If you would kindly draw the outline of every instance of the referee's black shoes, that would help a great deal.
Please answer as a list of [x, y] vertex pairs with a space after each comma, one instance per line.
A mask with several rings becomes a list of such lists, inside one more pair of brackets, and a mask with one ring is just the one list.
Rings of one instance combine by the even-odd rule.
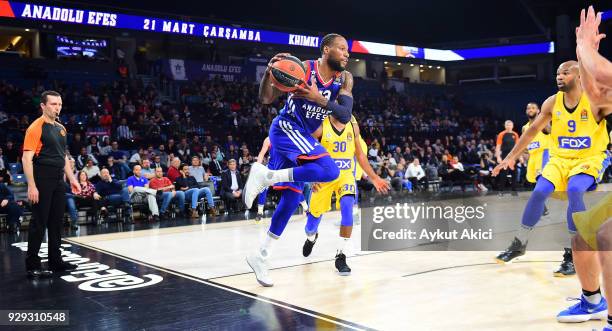
[[36, 279], [43, 278], [49, 278], [53, 276], [53, 272], [49, 270], [45, 270], [40, 267], [39, 268], [29, 269], [27, 271], [27, 277], [30, 278]]
[[49, 263], [49, 269], [54, 272], [58, 272], [69, 271], [75, 270], [77, 267], [77, 265], [62, 261], [63, 262], [55, 263]]

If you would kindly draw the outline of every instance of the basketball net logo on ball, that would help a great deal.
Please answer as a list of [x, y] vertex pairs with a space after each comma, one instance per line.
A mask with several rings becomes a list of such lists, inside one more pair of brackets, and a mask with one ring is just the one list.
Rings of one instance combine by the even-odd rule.
[[306, 70], [301, 60], [293, 56], [287, 56], [282, 59], [272, 64], [272, 67], [270, 72], [273, 86], [279, 90], [285, 92], [292, 92], [297, 89], [296, 85], [305, 86]]

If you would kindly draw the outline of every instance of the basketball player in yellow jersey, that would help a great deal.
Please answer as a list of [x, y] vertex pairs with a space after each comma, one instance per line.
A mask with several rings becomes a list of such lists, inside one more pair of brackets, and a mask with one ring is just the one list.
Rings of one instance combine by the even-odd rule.
[[[550, 158], [549, 152], [550, 128], [548, 125], [545, 129], [539, 132], [534, 139], [528, 146], [527, 151], [529, 155], [527, 166], [527, 171], [526, 178], [529, 183], [536, 183], [537, 177], [541, 175], [542, 170]], [[521, 134], [524, 134], [540, 112], [539, 105], [534, 102], [527, 103], [526, 114], [528, 118], [528, 122], [523, 126]], [[543, 214], [544, 216], [548, 214], [548, 210], [545, 204]]]
[[[529, 155], [526, 178], [529, 183], [536, 183], [537, 177], [541, 175], [543, 169], [549, 159], [549, 151], [550, 129], [548, 125], [544, 130], [540, 131], [527, 147], [527, 150]], [[522, 128], [522, 134], [525, 133], [533, 122], [540, 111], [538, 104], [534, 102], [527, 103], [526, 114], [529, 120]]]
[[[356, 162], [354, 176], [356, 183], [355, 203], [353, 210], [353, 224], [357, 225], [361, 223], [361, 215], [359, 209], [359, 186], [358, 182], [363, 178], [364, 173], [363, 169], [357, 161], [356, 157], [354, 157], [355, 164]], [[360, 135], [359, 137], [359, 141], [362, 152], [367, 156], [367, 152], [368, 148], [366, 143]], [[336, 210], [340, 210], [340, 199], [336, 199], [336, 203], [335, 204]], [[335, 223], [336, 227], [341, 225], [341, 220], [337, 220]]]
[[[525, 253], [529, 234], [541, 217], [546, 199], [555, 191], [566, 191], [568, 198], [567, 222], [569, 231], [572, 235], [577, 233], [572, 214], [578, 211], [584, 211], [583, 194], [588, 190], [594, 189], [606, 166], [607, 156], [605, 152], [609, 139], [606, 129], [605, 115], [609, 108], [592, 105], [580, 84], [579, 70], [577, 61], [569, 61], [561, 64], [557, 70], [557, 85], [560, 92], [551, 96], [544, 102], [540, 113], [510, 153], [493, 171], [494, 176], [507, 167], [514, 167], [516, 159], [541, 130], [551, 123], [550, 160], [544, 168], [524, 211], [522, 219], [522, 226], [510, 247], [496, 258], [506, 262]], [[571, 249], [567, 248], [560, 268], [554, 272], [555, 276], [565, 276], [575, 274]]]
[[[607, 324], [602, 331], [612, 331], [612, 307], [608, 306], [600, 291], [600, 276], [602, 276], [603, 286], [608, 301], [612, 298], [612, 193], [608, 192], [601, 201], [587, 211], [576, 212], [573, 216], [579, 235], [574, 237], [573, 244], [574, 259], [577, 273], [582, 289], [580, 302], [564, 310], [557, 315], [557, 320], [561, 322], [580, 322], [598, 318], [605, 319], [607, 306]], [[576, 30], [577, 55], [582, 86], [592, 105], [604, 110], [602, 116], [609, 116], [612, 103], [612, 63], [598, 53], [599, 42], [606, 36], [599, 33], [599, 25], [601, 21], [601, 13], [596, 14], [591, 5], [586, 14], [583, 9], [580, 16], [580, 25]]]
[[333, 193], [340, 202], [341, 217], [340, 235], [335, 260], [335, 265], [340, 275], [349, 275], [351, 270], [346, 263], [345, 249], [352, 232], [353, 220], [353, 206], [355, 202], [356, 192], [355, 176], [357, 163], [361, 166], [379, 192], [386, 193], [389, 188], [389, 184], [378, 176], [371, 167], [361, 146], [359, 128], [354, 116], [349, 123], [343, 124], [333, 116], [329, 116], [323, 121], [321, 127], [312, 135], [320, 139], [321, 145], [328, 151], [340, 170], [340, 176], [332, 182], [320, 183], [313, 190], [310, 201], [310, 207], [305, 230], [307, 238], [303, 247], [303, 256], [309, 256], [318, 236], [318, 228], [323, 214], [331, 209], [331, 198]]

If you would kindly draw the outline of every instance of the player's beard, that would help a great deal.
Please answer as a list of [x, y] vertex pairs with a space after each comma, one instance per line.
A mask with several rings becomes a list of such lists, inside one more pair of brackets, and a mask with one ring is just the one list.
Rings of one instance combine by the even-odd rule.
[[529, 121], [533, 121], [537, 116], [537, 112], [536, 114], [532, 115], [527, 114], [528, 119]]
[[558, 87], [559, 91], [567, 93], [567, 92], [571, 91], [574, 87], [577, 81], [573, 80], [569, 82], [560, 87]]
[[339, 60], [335, 60], [330, 58], [327, 59], [327, 64], [329, 65], [331, 69], [335, 71], [340, 72], [344, 71], [345, 69], [346, 68], [342, 67], [341, 63]]

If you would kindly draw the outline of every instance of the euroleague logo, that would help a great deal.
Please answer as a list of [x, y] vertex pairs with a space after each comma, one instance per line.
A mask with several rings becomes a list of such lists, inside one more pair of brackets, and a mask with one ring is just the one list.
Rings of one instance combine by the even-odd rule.
[[[67, 249], [73, 246], [70, 244], [61, 244], [60, 250], [64, 261], [77, 265], [77, 269], [74, 270], [67, 275], [61, 277], [62, 280], [71, 283], [79, 283], [78, 287], [80, 290], [92, 292], [108, 292], [135, 289], [154, 285], [160, 283], [164, 278], [155, 274], [148, 274], [136, 276], [95, 261], [90, 261], [90, 258], [84, 257]], [[45, 262], [48, 258], [48, 243], [42, 243], [39, 257]], [[27, 252], [28, 242], [20, 242], [10, 245], [19, 249], [24, 252]]]
[[588, 113], [586, 109], [582, 109], [580, 117], [581, 119], [581, 121], [587, 121], [588, 119]]
[[60, 132], [59, 132], [61, 136], [65, 137], [66, 135], [66, 131], [64, 129], [60, 129]]

